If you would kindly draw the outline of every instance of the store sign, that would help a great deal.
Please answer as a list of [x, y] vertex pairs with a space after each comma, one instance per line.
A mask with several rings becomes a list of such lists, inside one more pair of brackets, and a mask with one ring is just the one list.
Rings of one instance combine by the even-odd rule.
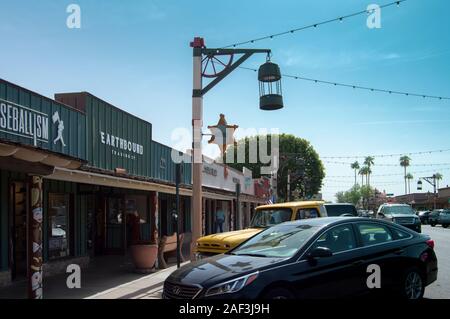
[[105, 145], [110, 146], [111, 148], [112, 155], [123, 157], [131, 159], [136, 159], [136, 155], [144, 155], [144, 146], [133, 141], [128, 140], [100, 130], [100, 135], [101, 143]]
[[[49, 123], [48, 115], [30, 108], [13, 103], [0, 99], [0, 131], [21, 137], [32, 139], [35, 142], [32, 144], [36, 145], [38, 141], [48, 143], [49, 137]], [[60, 133], [62, 134], [63, 127]]]
[[204, 165], [203, 170], [203, 172], [209, 175], [216, 176], [217, 176], [217, 170], [211, 167]]

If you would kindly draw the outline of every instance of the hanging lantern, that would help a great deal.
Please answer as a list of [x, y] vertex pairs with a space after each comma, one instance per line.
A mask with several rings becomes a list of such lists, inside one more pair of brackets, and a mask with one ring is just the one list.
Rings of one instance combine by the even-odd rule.
[[265, 110], [275, 110], [283, 108], [283, 104], [281, 82], [281, 74], [279, 66], [268, 59], [267, 62], [260, 66], [258, 73], [259, 86], [260, 96], [260, 109]]
[[422, 190], [422, 182], [420, 179], [417, 183], [417, 190]]

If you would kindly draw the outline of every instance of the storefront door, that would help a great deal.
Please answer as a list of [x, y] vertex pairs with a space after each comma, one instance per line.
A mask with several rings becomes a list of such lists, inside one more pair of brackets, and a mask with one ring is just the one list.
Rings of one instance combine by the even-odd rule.
[[108, 197], [106, 199], [106, 243], [105, 247], [107, 253], [116, 254], [114, 253], [121, 254], [125, 253], [126, 249], [126, 223], [125, 204], [125, 200], [123, 194], [122, 196]]
[[10, 196], [9, 200], [10, 214], [10, 223], [11, 235], [10, 233], [11, 247], [10, 256], [12, 275], [13, 279], [25, 278], [27, 273], [27, 190], [25, 182], [13, 182], [10, 186]]

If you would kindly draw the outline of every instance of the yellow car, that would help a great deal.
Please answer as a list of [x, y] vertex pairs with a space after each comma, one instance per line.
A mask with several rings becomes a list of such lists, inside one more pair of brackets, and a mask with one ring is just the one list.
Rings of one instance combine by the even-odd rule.
[[227, 252], [249, 238], [268, 227], [284, 222], [300, 219], [320, 217], [326, 217], [327, 213], [323, 201], [301, 201], [297, 202], [291, 202], [267, 205], [260, 206], [256, 208], [255, 212], [250, 224], [249, 228], [241, 230], [214, 234], [202, 237], [197, 240], [197, 244], [196, 251], [199, 258]]

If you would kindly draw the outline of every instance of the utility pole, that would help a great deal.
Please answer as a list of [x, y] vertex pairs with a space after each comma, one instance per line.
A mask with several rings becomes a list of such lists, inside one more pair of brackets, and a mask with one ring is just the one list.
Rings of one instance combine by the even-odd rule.
[[429, 184], [433, 186], [433, 208], [436, 209], [436, 205], [437, 189], [437, 179], [436, 174], [431, 175], [433, 176], [427, 177], [423, 177], [419, 178], [419, 180], [417, 184], [417, 190], [422, 190], [422, 179], [429, 183]]

